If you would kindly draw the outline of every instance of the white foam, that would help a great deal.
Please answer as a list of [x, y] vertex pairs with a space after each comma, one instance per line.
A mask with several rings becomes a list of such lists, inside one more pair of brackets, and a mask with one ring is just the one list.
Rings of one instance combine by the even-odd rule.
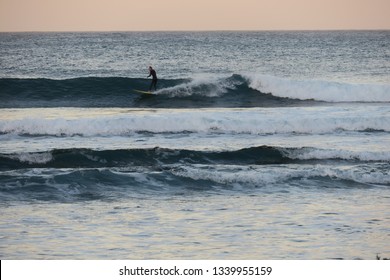
[[7, 155], [8, 158], [31, 164], [35, 164], [33, 163], [40, 164], [44, 164], [49, 162], [53, 160], [53, 157], [51, 153], [50, 152], [47, 152], [43, 153], [24, 153]]
[[335, 102], [390, 102], [390, 84], [353, 84], [336, 82], [312, 80], [296, 80], [271, 76], [267, 75], [254, 74], [252, 75], [245, 75], [251, 88], [261, 91], [263, 93], [270, 93], [275, 96], [294, 99], [307, 100], [311, 99], [320, 101]]
[[199, 95], [211, 97], [221, 96], [222, 94], [226, 93], [228, 89], [233, 89], [236, 83], [232, 80], [226, 79], [226, 76], [219, 75], [201, 74], [194, 74], [190, 81], [171, 87], [165, 88], [157, 91], [156, 94], [163, 94], [168, 95], [174, 97], [179, 96], [183, 97], [184, 96]]
[[294, 179], [307, 179], [319, 177], [326, 177], [343, 180], [348, 180], [365, 184], [390, 184], [390, 174], [388, 169], [380, 171], [379, 167], [374, 172], [371, 168], [367, 168], [363, 165], [351, 166], [315, 165], [300, 165], [288, 164], [290, 165], [246, 166], [237, 166], [233, 165], [227, 166], [216, 166], [213, 168], [201, 165], [184, 166], [174, 172], [175, 175], [196, 180], [209, 180], [219, 184], [231, 186], [242, 186], [265, 187], [275, 184], [283, 184]]
[[[329, 107], [301, 108], [301, 107], [238, 109], [202, 109], [201, 112], [197, 109], [170, 110], [166, 109], [154, 110], [116, 110], [110, 108], [111, 112], [105, 112], [101, 109], [52, 109], [49, 116], [42, 115], [38, 117], [0, 120], [0, 134], [72, 136], [76, 135], [89, 136], [116, 136], [129, 135], [139, 132], [164, 133], [177, 133], [181, 132], [204, 133], [264, 134], [313, 134], [336, 133], [343, 131], [367, 131], [374, 130], [390, 132], [390, 106], [362, 106], [343, 107], [339, 106]], [[26, 114], [33, 114], [40, 109], [25, 109]], [[57, 118], [53, 118], [52, 112], [56, 110]], [[77, 118], [69, 117], [74, 112]]]
[[[287, 156], [292, 159], [309, 160], [316, 159], [320, 160], [335, 159], [349, 160], [370, 161], [390, 161], [390, 150], [374, 151], [355, 151], [343, 149], [327, 149], [305, 148], [300, 149], [287, 149], [282, 152]], [[390, 144], [390, 138], [389, 141]]]

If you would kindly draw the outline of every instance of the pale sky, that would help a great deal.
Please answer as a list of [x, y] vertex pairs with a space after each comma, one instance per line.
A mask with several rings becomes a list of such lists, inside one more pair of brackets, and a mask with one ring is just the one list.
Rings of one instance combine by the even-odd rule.
[[345, 29], [390, 29], [390, 0], [0, 0], [0, 31], [153, 31], [176, 30], [322, 30]]

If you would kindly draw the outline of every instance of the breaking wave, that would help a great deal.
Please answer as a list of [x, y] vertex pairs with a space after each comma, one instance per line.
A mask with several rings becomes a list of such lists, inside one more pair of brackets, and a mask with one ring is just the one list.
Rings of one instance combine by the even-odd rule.
[[259, 146], [230, 151], [205, 151], [178, 149], [157, 148], [136, 149], [100, 150], [82, 149], [57, 149], [52, 151], [8, 154], [0, 154], [0, 169], [35, 168], [74, 168], [78, 167], [89, 168], [116, 167], [127, 167], [142, 166], [163, 168], [164, 165], [175, 164], [212, 164], [249, 165], [282, 164], [309, 161], [315, 161], [334, 160], [371, 162], [369, 161], [390, 162], [390, 152], [357, 152], [333, 149], [320, 149], [307, 147], [297, 148], [290, 148], [266, 146]]
[[155, 148], [149, 149], [105, 150], [100, 151], [88, 149], [58, 149], [50, 151], [31, 153], [0, 154], [0, 196], [3, 201], [21, 200], [56, 201], [71, 201], [105, 199], [115, 199], [153, 195], [157, 198], [167, 195], [190, 195], [195, 192], [199, 193], [222, 192], [238, 190], [268, 189], [273, 192], [278, 191], [289, 192], [288, 186], [298, 185], [302, 188], [355, 188], [386, 187], [390, 185], [389, 163], [390, 154], [382, 155], [378, 153], [357, 153], [309, 148], [289, 148], [265, 146], [260, 146], [228, 151], [204, 151]]
[[4, 108], [43, 107], [143, 107], [176, 108], [209, 107], [249, 107], [288, 106], [300, 104], [304, 102], [390, 102], [390, 85], [383, 84], [351, 84], [326, 81], [296, 80], [257, 74], [251, 75], [234, 74], [228, 77], [204, 75], [196, 75], [191, 79], [160, 79], [158, 83], [158, 91], [153, 95], [142, 95], [135, 93], [133, 89], [147, 90], [151, 80], [135, 78], [111, 77], [83, 77], [63, 80], [41, 79], [14, 79], [6, 78], [0, 79], [0, 96], [2, 100], [0, 106]]
[[[19, 116], [9, 120], [5, 118], [0, 121], [0, 135], [42, 136], [46, 135], [53, 136], [129, 136], [138, 133], [187, 133], [217, 133], [262, 135], [277, 134], [315, 134], [347, 132], [390, 132], [390, 106], [359, 106], [347, 107], [327, 106], [317, 107], [314, 116], [311, 108], [297, 107], [236, 109], [203, 109], [201, 114], [195, 109], [180, 110], [172, 109], [141, 110], [133, 109], [116, 109], [72, 108], [66, 109], [56, 108], [44, 113], [39, 109], [28, 109], [29, 115], [24, 114], [24, 109], [14, 109], [8, 113]], [[6, 115], [9, 109], [4, 109]]]

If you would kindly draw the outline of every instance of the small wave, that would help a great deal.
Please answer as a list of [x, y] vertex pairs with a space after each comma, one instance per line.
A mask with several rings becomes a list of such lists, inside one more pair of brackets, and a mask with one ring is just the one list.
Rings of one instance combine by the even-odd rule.
[[[294, 185], [297, 184], [302, 187], [310, 187], [317, 185], [319, 181], [323, 182], [319, 185], [330, 188], [345, 187], [345, 186], [354, 187], [367, 187], [367, 185], [390, 185], [390, 178], [387, 164], [379, 163], [374, 169], [372, 165], [342, 165], [336, 166], [324, 164], [308, 165], [298, 165], [294, 164], [282, 165], [252, 166], [215, 166], [213, 167], [201, 165], [184, 166], [181, 168], [173, 171], [175, 175], [194, 180], [207, 180], [214, 184], [218, 184], [236, 187], [249, 187], [274, 188], [276, 184], [284, 187], [290, 184]], [[314, 185], [313, 181], [317, 181]]]
[[87, 149], [72, 149], [54, 150], [50, 152], [7, 154], [0, 154], [0, 168], [5, 169], [33, 167], [67, 168], [82, 167], [89, 168], [112, 167], [135, 166], [151, 166], [160, 167], [165, 164], [186, 163], [228, 163], [259, 164], [280, 163], [285, 162], [286, 159], [279, 150], [271, 147], [263, 146], [259, 147], [232, 151], [211, 152], [186, 150], [175, 150], [159, 148], [147, 149], [119, 150], [112, 150], [98, 151]]
[[78, 168], [29, 168], [4, 171], [0, 171], [0, 197], [2, 202], [11, 201], [56, 201], [65, 202], [99, 200], [112, 200], [147, 196], [156, 199], [163, 199], [167, 197], [200, 194], [204, 193], [209, 194], [232, 192], [237, 193], [248, 192], [264, 192], [268, 193], [281, 192], [288, 193], [293, 188], [309, 189], [318, 188], [366, 188], [390, 186], [388, 163], [361, 163], [353, 165], [347, 164], [282, 164], [259, 165], [215, 164], [187, 164], [177, 163], [158, 170], [154, 166], [132, 167]]
[[185, 150], [178, 150], [162, 148], [144, 149], [116, 150], [105, 150], [101, 151], [86, 149], [61, 149], [45, 152], [30, 153], [4, 154], [0, 154], [0, 168], [4, 169], [31, 168], [35, 167], [56, 168], [71, 168], [80, 167], [89, 168], [143, 166], [151, 166], [159, 169], [165, 165], [176, 164], [229, 164], [252, 165], [284, 164], [305, 161], [343, 160], [347, 161], [378, 162], [390, 162], [390, 152], [357, 152], [341, 150], [307, 148], [290, 148], [262, 146], [230, 151], [207, 151]]

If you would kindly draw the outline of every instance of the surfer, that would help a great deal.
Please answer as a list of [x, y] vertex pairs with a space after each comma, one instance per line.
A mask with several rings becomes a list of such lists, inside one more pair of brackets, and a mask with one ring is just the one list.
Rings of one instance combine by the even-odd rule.
[[149, 90], [150, 91], [151, 91], [153, 87], [155, 91], [156, 90], [157, 82], [158, 81], [156, 71], [151, 67], [153, 66], [149, 66], [149, 75], [148, 77], [152, 76], [152, 80]]

